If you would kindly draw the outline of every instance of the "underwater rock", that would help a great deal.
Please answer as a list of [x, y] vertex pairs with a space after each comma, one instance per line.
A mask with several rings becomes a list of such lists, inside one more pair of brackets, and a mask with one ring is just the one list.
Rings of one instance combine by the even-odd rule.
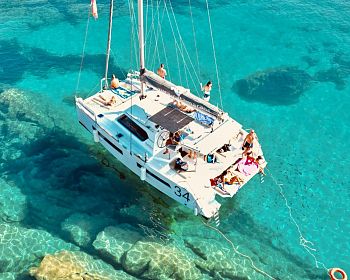
[[248, 101], [255, 102], [260, 102], [272, 105], [286, 105], [296, 103], [301, 95], [311, 86], [312, 78], [308, 73], [295, 67], [277, 67], [279, 68], [274, 68], [255, 73], [243, 79], [237, 80], [233, 85], [233, 90], [242, 98]]
[[[189, 237], [185, 239], [186, 246], [190, 249], [199, 257], [195, 261], [196, 266], [210, 275], [213, 275], [215, 279], [259, 279], [258, 274], [251, 268], [246, 266], [245, 261], [242, 257], [238, 256], [232, 249], [224, 246], [222, 242], [215, 239], [209, 238], [211, 239], [206, 238], [206, 239], [198, 237]], [[245, 276], [245, 275], [249, 275], [249, 278]]]
[[16, 280], [17, 277], [15, 273], [5, 272], [7, 273], [0, 273], [0, 279], [3, 280]]
[[89, 245], [93, 240], [96, 236], [98, 232], [108, 225], [113, 224], [113, 220], [99, 215], [91, 216], [87, 214], [81, 213], [75, 213], [69, 217], [63, 222], [61, 226], [63, 231], [67, 232], [71, 240], [81, 247], [85, 247]]
[[137, 232], [135, 228], [127, 224], [122, 224], [117, 227], [106, 227], [103, 231], [99, 233], [96, 239], [93, 243], [94, 248], [104, 257], [110, 259], [113, 263], [117, 264], [121, 264], [123, 255], [139, 240], [143, 237]]
[[133, 204], [131, 205], [130, 205], [120, 209], [120, 215], [125, 218], [128, 219], [133, 219], [139, 223], [144, 224], [150, 224], [149, 215], [146, 214], [143, 208], [138, 205]]
[[344, 90], [346, 86], [346, 80], [349, 75], [349, 73], [348, 72], [341, 68], [333, 67], [332, 68], [325, 70], [318, 71], [314, 76], [314, 80], [321, 82], [332, 82], [335, 86], [337, 90]]
[[46, 231], [35, 229], [28, 229], [12, 224], [0, 224], [0, 273], [9, 272], [22, 272], [27, 270], [29, 265], [37, 261], [45, 255], [54, 253], [61, 250], [79, 250], [79, 248], [58, 238], [54, 237]]
[[45, 129], [59, 128], [75, 135], [80, 135], [81, 128], [77, 125], [70, 125], [75, 118], [67, 108], [57, 107], [46, 99], [31, 92], [25, 92], [15, 89], [9, 89], [0, 94], [0, 123], [3, 121], [6, 126], [6, 132], [7, 138], [19, 141], [22, 144], [29, 143], [37, 137], [37, 135], [42, 135]]
[[172, 279], [185, 280], [189, 279], [193, 280], [198, 279], [203, 279], [202, 275], [193, 262], [184, 252], [182, 252], [176, 247], [172, 245], [163, 245], [153, 242], [138, 241], [126, 254], [122, 261], [123, 268], [132, 274], [147, 279], [159, 280], [168, 279]]
[[22, 193], [19, 188], [7, 184], [4, 180], [0, 178], [0, 188], [1, 192], [0, 199], [0, 220], [7, 222], [19, 222], [23, 220], [25, 216], [27, 203], [26, 198]]
[[38, 280], [44, 280], [48, 279], [53, 280], [123, 280], [136, 279], [122, 271], [117, 271], [113, 269], [113, 267], [82, 252], [75, 252], [63, 251], [52, 255], [47, 255], [41, 262], [39, 267], [34, 267], [30, 268], [29, 273]]

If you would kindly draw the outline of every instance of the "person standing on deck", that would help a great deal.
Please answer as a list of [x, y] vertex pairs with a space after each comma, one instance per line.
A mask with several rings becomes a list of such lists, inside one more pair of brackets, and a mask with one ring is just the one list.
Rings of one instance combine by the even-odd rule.
[[115, 77], [114, 73], [112, 76], [110, 87], [112, 89], [117, 89], [119, 86], [119, 79]]
[[209, 102], [210, 98], [210, 92], [212, 88], [212, 82], [210, 81], [208, 81], [206, 85], [202, 88], [202, 91], [204, 91], [203, 99], [208, 102]]
[[253, 148], [253, 144], [254, 140], [258, 140], [257, 136], [254, 130], [252, 128], [245, 138], [243, 142], [242, 148], [243, 152], [243, 155], [247, 155], [251, 150]]
[[161, 78], [165, 79], [165, 77], [167, 74], [166, 70], [164, 68], [164, 64], [162, 64], [164, 63], [160, 64], [160, 66], [157, 71], [157, 73]]

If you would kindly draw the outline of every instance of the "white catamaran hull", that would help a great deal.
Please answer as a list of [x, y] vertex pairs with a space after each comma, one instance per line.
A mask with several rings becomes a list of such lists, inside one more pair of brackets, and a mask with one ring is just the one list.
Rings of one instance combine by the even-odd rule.
[[94, 120], [95, 116], [85, 107], [77, 101], [77, 113], [79, 122], [85, 129], [91, 133], [95, 141], [100, 143], [117, 159], [129, 169], [143, 180], [150, 184], [161, 192], [172, 198], [178, 202], [194, 211], [195, 215], [199, 214], [206, 218], [210, 218], [216, 215], [221, 205], [215, 199], [215, 193], [210, 197], [207, 196], [207, 201], [198, 201], [188, 190], [188, 186], [179, 184], [175, 184], [152, 167], [147, 165], [147, 163], [136, 155], [130, 152], [128, 148], [121, 144], [105, 130]]

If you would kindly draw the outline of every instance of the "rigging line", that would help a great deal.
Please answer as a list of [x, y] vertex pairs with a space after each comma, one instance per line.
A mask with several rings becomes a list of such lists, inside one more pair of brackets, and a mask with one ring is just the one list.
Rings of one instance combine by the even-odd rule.
[[[116, 61], [120, 61], [118, 57], [113, 51], [111, 48], [110, 52], [111, 51], [112, 56]], [[121, 72], [121, 74], [122, 72], [124, 76], [125, 75], [128, 73], [125, 71], [118, 65], [120, 64], [116, 64], [116, 66]]]
[[[155, 59], [157, 47], [157, 37], [155, 29], [154, 14], [153, 9], [154, 5], [153, 4], [153, 0], [151, 0], [152, 2], [152, 21], [153, 19], [152, 25], [152, 29], [151, 31], [154, 38], [153, 55], [151, 59], [150, 58], [151, 63], [150, 64], [152, 69], [154, 69], [155, 65]], [[151, 48], [151, 44], [150, 43], [150, 48]], [[151, 52], [151, 50], [150, 49], [150, 54]]]
[[329, 267], [328, 269], [322, 262], [318, 261], [314, 253], [310, 252], [312, 251], [315, 252], [316, 250], [317, 249], [313, 248], [309, 245], [314, 246], [314, 243], [308, 240], [302, 235], [300, 227], [296, 221], [292, 213], [292, 209], [288, 202], [287, 198], [284, 194], [283, 187], [282, 189], [283, 184], [277, 182], [277, 181], [268, 168], [266, 167], [274, 183], [279, 187], [279, 191], [285, 202], [285, 204], [288, 209], [290, 218], [296, 227], [299, 234], [299, 244], [313, 257], [316, 266], [318, 269], [320, 264], [325, 270], [329, 271]]
[[192, 24], [193, 36], [195, 49], [196, 55], [197, 65], [198, 69], [198, 73], [199, 77], [201, 75], [200, 70], [199, 58], [197, 45], [196, 34], [194, 26], [193, 15], [192, 11], [191, 0], [189, 0], [190, 15]]
[[[148, 23], [147, 25], [148, 21], [147, 23], [148, 15], [148, 8], [149, 4], [148, 1], [150, 0], [147, 0], [146, 3], [146, 17], [145, 15], [146, 21], [145, 28], [146, 40], [144, 41], [147, 41]], [[147, 49], [147, 44], [145, 47], [145, 57], [149, 57], [146, 55], [148, 54]]]
[[[133, 27], [134, 25], [133, 31], [134, 29], [133, 36], [134, 46], [135, 62], [138, 69], [140, 68], [140, 60], [138, 56], [139, 52], [138, 47], [140, 43], [139, 41], [139, 37], [138, 20], [135, 11], [134, 5], [133, 1], [131, 1], [132, 5], [133, 19]], [[136, 33], [135, 31], [136, 29]]]
[[100, 82], [99, 80], [92, 90], [88, 93], [87, 97], [93, 95], [91, 94], [96, 93], [96, 91], [95, 91], [98, 86], [100, 86]]
[[178, 50], [176, 42], [176, 38], [175, 40], [175, 50], [178, 67], [177, 66], [178, 70], [178, 73], [180, 81], [180, 84], [182, 84], [182, 78], [180, 69], [180, 65], [178, 55]]
[[[165, 7], [167, 14], [171, 29], [174, 39], [175, 44], [175, 48], [177, 60], [179, 75], [181, 85], [182, 83], [182, 77], [180, 71], [180, 66], [178, 56], [178, 50], [183, 59], [184, 58], [184, 54], [181, 51], [180, 46], [177, 42], [177, 41], [173, 26], [172, 25], [168, 10], [166, 6], [166, 2], [164, 0]], [[190, 77], [194, 85], [195, 90], [197, 88], [196, 84], [193, 80], [193, 78], [191, 74]], [[185, 62], [185, 67], [187, 67], [188, 68], [186, 63]], [[189, 73], [191, 72], [188, 69]], [[196, 90], [197, 96], [198, 94]], [[176, 21], [175, 17], [174, 18]], [[193, 64], [192, 67], [193, 69]], [[186, 48], [185, 49], [186, 51]]]
[[85, 34], [83, 46], [82, 55], [80, 66], [79, 72], [78, 75], [77, 83], [75, 92], [75, 96], [77, 96], [77, 94], [80, 83], [81, 74], [83, 66], [84, 59], [85, 55], [85, 51], [87, 39], [89, 25], [91, 12], [89, 8], [87, 23], [86, 22]]
[[214, 59], [216, 71], [217, 80], [219, 92], [220, 101], [221, 105], [221, 109], [224, 110], [223, 105], [221, 90], [221, 88], [219, 76], [217, 61], [216, 57], [216, 53], [215, 48], [213, 35], [211, 22], [210, 15], [208, 0], [206, 0], [206, 5], [207, 9], [208, 19], [210, 31], [212, 46]]
[[159, 18], [159, 2], [157, 0], [157, 31], [156, 33], [156, 28], [153, 29], [155, 34], [155, 45], [153, 57], [153, 66], [154, 68], [155, 60], [155, 56], [157, 55], [159, 63], [160, 63], [160, 56], [158, 48], [158, 43], [160, 30], [159, 29], [160, 25]]
[[[150, 28], [149, 29], [150, 37], [148, 42], [146, 38], [146, 40], [148, 43], [147, 48], [148, 46], [148, 52], [150, 55], [152, 51], [151, 48], [152, 48], [153, 36], [155, 37], [154, 26], [154, 9], [153, 0], [151, 0], [151, 23], [152, 23]], [[151, 62], [150, 64], [153, 70], [154, 66]], [[152, 61], [152, 60], [153, 59], [149, 60]]]
[[[137, 54], [137, 46], [136, 44], [137, 40], [135, 40], [135, 26], [137, 26], [137, 23], [135, 23], [136, 19], [135, 18], [135, 12], [134, 8], [133, 1], [128, 0], [129, 5], [130, 17], [130, 24], [133, 26], [132, 31], [132, 38], [134, 50], [136, 64], [137, 68], [139, 68], [138, 66], [139, 64]], [[136, 30], [136, 34], [138, 31], [136, 28]], [[137, 33], [137, 38], [138, 38], [138, 34]]]
[[[151, 40], [154, 33], [153, 31], [152, 33], [154, 26], [154, 21], [153, 4], [153, 0], [151, 0], [151, 4], [147, 4], [150, 5], [152, 7], [151, 10], [151, 25], [147, 33], [145, 33], [145, 48], [148, 49], [147, 53], [149, 53], [151, 52], [150, 47], [151, 49]], [[146, 19], [146, 27], [148, 22], [147, 19], [146, 17]]]
[[164, 0], [164, 4], [165, 10], [166, 11], [169, 22], [173, 37], [174, 37], [175, 53], [176, 54], [177, 66], [179, 74], [180, 83], [182, 83], [180, 68], [179, 57], [178, 59], [177, 41], [174, 30], [169, 14], [167, 7], [166, 0]]
[[180, 32], [179, 29], [176, 18], [171, 2], [171, 0], [169, 0], [170, 7], [171, 9], [175, 24], [178, 34], [180, 41], [183, 46], [188, 59], [195, 75], [198, 81], [198, 85], [200, 82], [200, 80], [196, 72], [195, 68], [193, 64], [190, 56], [188, 52], [185, 44], [183, 40]]
[[217, 228], [214, 227], [209, 224], [202, 221], [203, 224], [209, 228], [210, 228], [216, 231], [221, 234], [224, 239], [231, 245], [233, 249], [236, 254], [249, 260], [253, 269], [258, 272], [271, 279], [276, 280], [278, 280], [272, 276], [271, 275], [255, 266], [255, 265], [251, 257], [242, 253], [238, 251], [238, 247], [236, 248], [231, 240], [227, 238], [225, 234]]
[[[168, 68], [167, 75], [169, 80], [171, 80], [171, 76], [170, 72], [171, 74], [170, 68], [168, 62], [167, 56], [166, 54], [166, 50], [163, 37], [162, 34], [162, 26], [158, 20], [159, 26], [160, 24], [159, 29], [159, 31], [161, 39], [161, 41], [164, 53], [165, 59], [166, 64]], [[165, 7], [163, 7], [163, 11], [162, 18], [161, 22], [163, 22], [164, 17], [165, 13]]]
[[184, 71], [186, 82], [187, 88], [189, 88], [188, 75], [187, 70], [186, 72], [187, 67], [186, 63], [184, 59], [184, 58], [183, 56], [183, 61]]

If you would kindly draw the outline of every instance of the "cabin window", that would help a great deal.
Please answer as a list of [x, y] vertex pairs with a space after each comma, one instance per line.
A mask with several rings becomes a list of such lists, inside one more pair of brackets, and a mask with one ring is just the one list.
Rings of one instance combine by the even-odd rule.
[[143, 142], [148, 139], [148, 136], [146, 132], [142, 128], [126, 115], [124, 113], [119, 119], [118, 117], [118, 122], [120, 123], [134, 135], [140, 140]]

